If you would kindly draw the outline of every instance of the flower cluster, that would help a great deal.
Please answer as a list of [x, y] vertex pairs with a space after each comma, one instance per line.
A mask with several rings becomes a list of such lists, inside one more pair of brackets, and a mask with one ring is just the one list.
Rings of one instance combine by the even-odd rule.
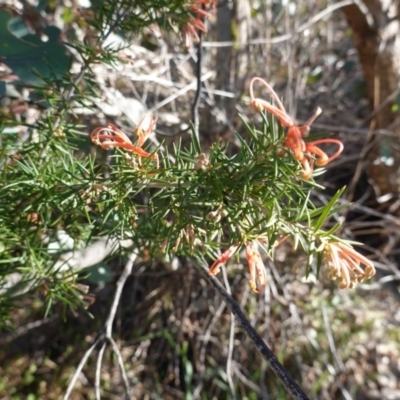
[[[350, 245], [339, 242], [327, 242], [324, 248], [324, 258], [328, 265], [328, 278], [331, 280], [339, 279], [339, 288], [345, 288], [354, 287], [357, 282], [360, 282], [375, 275], [375, 269], [372, 261], [371, 261], [356, 251]], [[361, 269], [361, 264], [365, 264], [365, 269]]]
[[128, 137], [118, 128], [112, 124], [109, 124], [105, 127], [96, 128], [91, 134], [91, 139], [93, 143], [100, 146], [105, 150], [116, 147], [122, 148], [134, 153], [140, 157], [149, 158], [156, 160], [158, 169], [159, 163], [158, 155], [149, 153], [142, 149], [145, 141], [155, 129], [157, 119], [154, 119], [151, 114], [147, 114], [141, 119], [134, 132], [138, 139], [135, 146]]
[[[342, 142], [336, 139], [328, 138], [320, 139], [308, 142], [304, 140], [308, 135], [310, 131], [310, 127], [313, 122], [320, 114], [322, 111], [319, 107], [308, 121], [303, 126], [297, 126], [286, 112], [284, 106], [271, 86], [264, 80], [258, 77], [254, 77], [250, 83], [250, 96], [252, 106], [258, 111], [266, 110], [277, 118], [283, 126], [288, 128], [284, 142], [284, 146], [291, 150], [296, 160], [301, 163], [303, 168], [302, 175], [304, 179], [309, 179], [312, 174], [314, 166], [324, 166], [339, 156], [343, 150], [343, 146]], [[256, 80], [265, 86], [275, 102], [276, 106], [267, 101], [260, 99], [254, 97], [253, 86]], [[325, 143], [337, 144], [338, 148], [334, 154], [329, 157], [326, 153], [316, 146]]]
[[[257, 248], [257, 244], [253, 242], [248, 242], [246, 245], [246, 249], [245, 253], [248, 264], [250, 276], [249, 287], [256, 293], [260, 293], [263, 289], [267, 282], [267, 277], [265, 267], [262, 259], [259, 253]], [[225, 252], [221, 254], [209, 268], [209, 274], [214, 275], [218, 274], [221, 266], [225, 264], [228, 260], [230, 258], [236, 253], [239, 248], [239, 244], [234, 244], [229, 247]]]
[[[353, 288], [358, 283], [370, 278], [375, 275], [375, 269], [372, 261], [368, 259], [359, 253], [348, 243], [336, 242], [327, 242], [324, 247], [323, 252], [323, 257], [328, 266], [327, 276], [329, 280], [339, 280], [339, 288]], [[261, 293], [267, 282], [267, 278], [265, 266], [257, 247], [257, 242], [250, 241], [246, 243], [245, 254], [248, 264], [250, 276], [249, 285], [252, 291], [256, 293]], [[218, 274], [220, 269], [240, 248], [240, 244], [233, 244], [223, 253], [216, 259], [209, 269], [209, 274], [214, 275]], [[365, 268], [360, 268], [363, 263]]]
[[[319, 139], [309, 142], [304, 141], [309, 132], [311, 124], [321, 112], [319, 108], [303, 126], [297, 126], [286, 112], [276, 93], [269, 84], [260, 78], [254, 77], [250, 84], [250, 94], [253, 107], [259, 111], [266, 110], [275, 116], [283, 126], [288, 128], [283, 143], [293, 154], [294, 158], [300, 162], [303, 168], [303, 176], [308, 179], [312, 173], [314, 165], [322, 166], [339, 156], [343, 149], [342, 143], [335, 139]], [[371, 277], [376, 273], [372, 262], [357, 252], [347, 243], [331, 240], [323, 244], [323, 257], [328, 267], [328, 278], [332, 280], [338, 280], [340, 289], [352, 287], [358, 282]], [[156, 160], [158, 169], [159, 159], [157, 154], [147, 152], [142, 148], [146, 140], [155, 128], [157, 120], [150, 113], [142, 118], [134, 132], [137, 137], [135, 146], [131, 141], [121, 130], [112, 124], [97, 128], [91, 133], [91, 141], [105, 149], [119, 147], [135, 154], [140, 157]], [[261, 293], [267, 282], [267, 276], [265, 266], [258, 249], [258, 243], [267, 241], [262, 233], [256, 240], [246, 240], [232, 245], [216, 259], [209, 269], [210, 275], [216, 275], [224, 264], [244, 245], [250, 275], [249, 286], [256, 293]], [[197, 239], [194, 226], [190, 224], [185, 228], [181, 230], [173, 251], [177, 251], [182, 238], [185, 238], [192, 252], [196, 246], [201, 244], [201, 240]], [[276, 105], [254, 97], [253, 86], [256, 81], [261, 82], [269, 91]], [[206, 219], [216, 223], [226, 216], [222, 203], [217, 209], [208, 213]], [[195, 169], [209, 170], [209, 160], [203, 153], [195, 157], [196, 162]], [[324, 143], [333, 143], [338, 145], [337, 151], [330, 157], [317, 146]], [[284, 235], [274, 246], [278, 245], [288, 237]], [[196, 4], [200, 5], [205, 2], [198, 1]], [[199, 229], [200, 233], [205, 234], [205, 231]], [[214, 5], [210, 0], [207, 5]], [[360, 267], [364, 264], [365, 268]]]
[[189, 9], [194, 15], [194, 17], [189, 19], [182, 29], [182, 33], [184, 44], [186, 48], [190, 48], [193, 42], [199, 43], [200, 39], [198, 32], [207, 33], [207, 28], [204, 22], [204, 18], [211, 18], [212, 15], [206, 10], [215, 9], [218, 0], [193, 0], [189, 2]]

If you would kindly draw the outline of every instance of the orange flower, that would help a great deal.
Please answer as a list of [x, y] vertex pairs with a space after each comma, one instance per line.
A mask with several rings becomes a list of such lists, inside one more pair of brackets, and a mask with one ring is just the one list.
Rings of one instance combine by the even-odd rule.
[[185, 47], [190, 48], [194, 40], [197, 44], [200, 40], [198, 32], [208, 33], [206, 25], [204, 23], [204, 18], [208, 19], [211, 18], [211, 14], [205, 10], [211, 9], [215, 9], [218, 0], [194, 0], [189, 2], [189, 9], [196, 17], [189, 19], [187, 23], [182, 27], [182, 34]]
[[[266, 81], [258, 77], [255, 77], [251, 80], [249, 89], [252, 106], [259, 112], [265, 110], [275, 116], [283, 126], [288, 128], [283, 144], [292, 151], [295, 158], [302, 164], [303, 170], [302, 175], [304, 179], [309, 179], [312, 175], [314, 164], [318, 166], [324, 166], [339, 156], [343, 150], [343, 146], [342, 142], [336, 139], [328, 138], [320, 139], [306, 143], [304, 140], [309, 134], [311, 124], [320, 114], [322, 111], [319, 107], [307, 122], [301, 126], [297, 126], [286, 112], [285, 108], [274, 90]], [[272, 105], [270, 102], [260, 99], [254, 97], [253, 86], [256, 81], [262, 83], [268, 90], [277, 106]], [[333, 155], [329, 156], [316, 145], [325, 143], [332, 143], [338, 146], [337, 150]]]
[[218, 2], [218, 0], [192, 0], [192, 3], [196, 6], [201, 8], [203, 5], [205, 9], [209, 9], [211, 8], [215, 9], [216, 6]]
[[[263, 289], [266, 284], [267, 280], [266, 272], [264, 264], [260, 255], [256, 247], [253, 242], [249, 242], [246, 246], [246, 258], [248, 262], [250, 277], [249, 285], [252, 291], [256, 293], [260, 293]], [[237, 243], [228, 248], [225, 252], [221, 254], [209, 268], [209, 275], [215, 275], [219, 273], [220, 267], [226, 263], [230, 257], [231, 257], [235, 254], [239, 247]], [[256, 286], [258, 281], [258, 287]]]
[[93, 143], [100, 146], [104, 149], [109, 149], [115, 147], [119, 147], [132, 152], [136, 154], [140, 157], [156, 159], [157, 169], [159, 166], [158, 154], [151, 154], [143, 150], [142, 148], [145, 141], [154, 130], [156, 125], [157, 120], [153, 118], [151, 114], [147, 114], [141, 119], [134, 132], [138, 138], [136, 146], [132, 144], [131, 140], [118, 128], [112, 124], [108, 124], [107, 127], [100, 127], [95, 129], [91, 134], [91, 139]]
[[182, 29], [182, 33], [184, 44], [186, 48], [190, 48], [191, 47], [193, 42], [197, 43], [201, 40], [197, 32], [198, 31], [202, 31], [200, 32], [206, 33], [208, 32], [207, 28], [201, 19], [202, 18], [191, 18]]
[[[339, 279], [339, 288], [345, 288], [354, 287], [357, 282], [360, 282], [375, 275], [375, 269], [372, 261], [368, 259], [359, 253], [352, 247], [350, 245], [339, 242], [330, 242], [325, 245], [324, 252], [325, 261], [328, 263], [328, 278], [332, 280]], [[365, 269], [361, 269], [361, 264], [365, 264]]]
[[239, 246], [238, 244], [234, 244], [229, 247], [225, 252], [220, 255], [210, 267], [209, 269], [209, 273], [210, 275], [214, 275], [218, 274], [221, 266], [225, 264], [228, 260], [228, 259], [234, 255], [237, 250]]

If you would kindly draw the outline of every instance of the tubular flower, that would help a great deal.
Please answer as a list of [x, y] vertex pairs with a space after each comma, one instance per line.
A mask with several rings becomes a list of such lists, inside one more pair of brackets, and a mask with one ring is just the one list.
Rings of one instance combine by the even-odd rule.
[[[260, 293], [266, 284], [267, 280], [266, 272], [264, 264], [260, 255], [256, 247], [253, 242], [249, 242], [246, 246], [246, 250], [245, 254], [248, 262], [250, 277], [249, 285], [252, 291], [256, 293]], [[209, 268], [209, 275], [215, 275], [219, 273], [220, 267], [226, 263], [230, 257], [231, 257], [235, 254], [239, 247], [237, 243], [228, 248], [225, 252], [221, 254]], [[258, 281], [258, 287], [256, 286]]]
[[230, 246], [227, 250], [218, 257], [210, 267], [209, 270], [209, 274], [211, 275], [215, 275], [219, 273], [220, 269], [220, 267], [226, 263], [230, 257], [232, 257], [236, 252], [239, 247], [239, 245], [237, 244], [233, 244], [235, 245]]
[[186, 48], [191, 48], [193, 41], [197, 44], [200, 40], [200, 38], [197, 31], [202, 31], [200, 32], [206, 33], [208, 32], [207, 28], [203, 22], [201, 18], [191, 18], [182, 29], [182, 33], [184, 44]]
[[[321, 114], [322, 110], [318, 108], [306, 123], [298, 127], [287, 113], [282, 103], [273, 88], [265, 81], [259, 77], [255, 77], [251, 80], [249, 89], [252, 106], [259, 112], [265, 110], [275, 116], [283, 126], [288, 128], [285, 138], [283, 142], [284, 146], [291, 150], [296, 160], [300, 162], [303, 168], [302, 176], [306, 179], [310, 178], [312, 174], [314, 166], [324, 166], [339, 156], [343, 150], [343, 146], [342, 142], [336, 139], [329, 138], [319, 139], [309, 142], [303, 141], [309, 134], [311, 125], [317, 117]], [[253, 86], [256, 81], [259, 81], [268, 91], [271, 95], [276, 105], [276, 106], [267, 101], [260, 99], [254, 97]], [[338, 148], [334, 154], [329, 157], [326, 153], [316, 145], [328, 143], [336, 144]]]
[[[261, 293], [267, 282], [267, 277], [265, 267], [262, 259], [256, 247], [252, 242], [249, 242], [246, 247], [246, 258], [247, 258], [250, 275], [249, 285], [252, 291], [256, 293]], [[257, 283], [258, 282], [259, 286], [257, 289]]]
[[[325, 245], [324, 252], [324, 258], [328, 266], [328, 278], [331, 280], [339, 279], [339, 287], [343, 289], [344, 288], [354, 287], [357, 282], [360, 282], [375, 275], [375, 269], [372, 261], [368, 259], [359, 253], [352, 247], [350, 245], [339, 242], [330, 242]], [[365, 265], [364, 269], [361, 268], [361, 264]]]
[[215, 9], [218, 0], [194, 0], [189, 2], [189, 10], [196, 16], [188, 20], [186, 24], [182, 28], [182, 35], [185, 47], [190, 48], [193, 42], [198, 43], [200, 39], [198, 32], [208, 33], [206, 25], [204, 23], [204, 19], [209, 19], [212, 15], [205, 10], [211, 9]]
[[218, 0], [192, 0], [193, 5], [198, 8], [204, 6], [205, 9], [215, 9], [218, 2]]
[[91, 134], [91, 139], [94, 144], [98, 145], [107, 150], [114, 147], [118, 147], [134, 153], [140, 157], [149, 158], [156, 160], [158, 169], [159, 164], [158, 155], [149, 153], [143, 150], [142, 148], [145, 141], [155, 129], [157, 119], [153, 119], [152, 114], [147, 114], [141, 119], [134, 132], [137, 137], [137, 144], [134, 146], [130, 139], [118, 128], [114, 124], [109, 124], [105, 127], [96, 128]]

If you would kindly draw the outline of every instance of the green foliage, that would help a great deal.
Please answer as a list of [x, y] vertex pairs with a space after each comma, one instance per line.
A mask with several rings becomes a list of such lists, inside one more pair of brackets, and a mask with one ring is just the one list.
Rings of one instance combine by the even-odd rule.
[[56, 258], [53, 251], [49, 251], [49, 243], [62, 230], [72, 239], [74, 248], [80, 248], [95, 238], [104, 235], [133, 240], [137, 249], [157, 257], [179, 254], [214, 258], [220, 237], [226, 244], [246, 242], [262, 238], [268, 255], [273, 257], [275, 243], [281, 236], [290, 236], [295, 244], [311, 255], [317, 247], [314, 243], [322, 236], [331, 235], [320, 231], [341, 192], [334, 196], [328, 204], [317, 208], [310, 199], [310, 192], [316, 185], [299, 177], [300, 165], [290, 155], [280, 156], [282, 132], [277, 125], [264, 119], [260, 129], [246, 126], [253, 139], [245, 142], [239, 135], [242, 145], [234, 156], [228, 156], [224, 147], [217, 143], [212, 146], [206, 169], [198, 168], [198, 152], [194, 144], [185, 149], [179, 144], [159, 170], [152, 160], [136, 161], [119, 149], [111, 158], [111, 165], [97, 165], [93, 156], [77, 153], [73, 146], [76, 136], [70, 131], [60, 138], [43, 126], [38, 129], [36, 142], [25, 142], [16, 156], [9, 158], [6, 150], [14, 146], [6, 140], [1, 156], [5, 163], [1, 176], [0, 206], [2, 255], [4, 268], [22, 271], [28, 281], [35, 280], [35, 288], [45, 281], [47, 296], [65, 300], [66, 281], [51, 268]]
[[[317, 242], [323, 237], [327, 241], [337, 227], [327, 232], [320, 230], [332, 213], [341, 191], [325, 206], [317, 207], [312, 203], [310, 193], [319, 185], [300, 177], [301, 166], [282, 145], [285, 132], [270, 116], [261, 114], [262, 124], [250, 123], [241, 118], [250, 139], [237, 135], [241, 145], [233, 156], [229, 156], [226, 148], [217, 143], [212, 146], [208, 156], [201, 153], [200, 144], [196, 142], [184, 147], [179, 141], [169, 154], [160, 148], [157, 152], [162, 161], [160, 170], [151, 159], [139, 159], [123, 150], [115, 151], [106, 165], [97, 162], [95, 157], [78, 151], [77, 144], [87, 141], [84, 131], [69, 122], [69, 98], [64, 95], [75, 92], [75, 101], [86, 105], [88, 96], [96, 98], [96, 82], [91, 81], [90, 66], [94, 63], [114, 63], [117, 50], [72, 43], [68, 43], [86, 59], [81, 80], [76, 81], [72, 76], [58, 80], [47, 71], [48, 83], [35, 89], [50, 107], [32, 130], [32, 139], [22, 143], [13, 135], [3, 135], [0, 201], [0, 240], [2, 251], [3, 278], [11, 271], [19, 271], [24, 279], [20, 285], [29, 284], [32, 290], [41, 288], [50, 302], [56, 299], [76, 306], [79, 296], [75, 291], [73, 271], [66, 277], [53, 270], [53, 265], [64, 251], [81, 249], [95, 238], [105, 236], [132, 240], [137, 251], [154, 257], [169, 258], [174, 254], [194, 256], [203, 259], [216, 259], [219, 247], [258, 241], [270, 257], [274, 256], [275, 244], [284, 237], [290, 237], [295, 247], [301, 247], [310, 262], [312, 255], [323, 250]], [[95, 3], [93, 18], [90, 23], [103, 39], [111, 32], [110, 23], [126, 32], [128, 25], [139, 34], [146, 24], [158, 22], [161, 14], [184, 20], [184, 1], [173, 5], [160, 1], [136, 5], [129, 14], [125, 12], [128, 4], [101, 2]], [[65, 54], [62, 46], [51, 40], [45, 45], [33, 47], [33, 42], [14, 37], [18, 23], [8, 24], [9, 16], [2, 11], [3, 29], [8, 29], [6, 39], [16, 44], [10, 51], [3, 41], [2, 50], [8, 61], [22, 52], [28, 58], [31, 47], [46, 54], [48, 45], [58, 46], [52, 57], [60, 62], [58, 52]], [[69, 248], [59, 241], [60, 232], [70, 241]], [[28, 69], [19, 76], [27, 77]], [[63, 69], [69, 63], [62, 60]], [[121, 18], [114, 21], [116, 14]]]
[[[130, 240], [132, 246], [118, 248], [120, 253], [135, 252], [145, 259], [169, 260], [176, 255], [210, 263], [220, 257], [220, 252], [233, 245], [245, 246], [254, 241], [272, 259], [278, 244], [286, 240], [304, 254], [305, 274], [314, 269], [317, 276], [325, 257], [325, 244], [339, 240], [334, 236], [338, 223], [325, 232], [324, 228], [331, 215], [340, 210], [336, 203], [343, 191], [339, 190], [325, 206], [314, 202], [313, 191], [324, 189], [312, 179], [302, 179], [302, 166], [284, 144], [286, 132], [272, 116], [262, 112], [253, 121], [245, 115], [241, 116], [244, 131], [236, 134], [240, 145], [237, 149], [217, 143], [203, 150], [194, 131], [190, 142], [176, 141], [173, 146], [145, 149], [160, 158], [160, 168], [152, 158], [141, 157], [125, 149], [110, 149], [106, 152], [90, 144], [89, 131], [74, 115], [74, 106], [92, 107], [101, 95], [101, 89], [91, 73], [95, 64], [114, 66], [120, 62], [120, 48], [103, 44], [113, 31], [126, 38], [142, 34], [145, 27], [155, 24], [164, 29], [175, 29], [184, 25], [191, 16], [185, 1], [124, 1], [112, 2], [99, 0], [94, 2], [88, 18], [79, 17], [78, 23], [84, 25], [89, 34], [86, 42], [75, 40], [72, 32], [66, 32], [70, 40], [62, 45], [58, 28], [48, 27], [42, 31], [50, 40], [44, 43], [38, 34], [29, 33], [21, 19], [12, 19], [6, 11], [0, 9], [0, 56], [19, 78], [18, 87], [30, 84], [30, 94], [43, 109], [39, 121], [25, 124], [27, 134], [25, 139], [13, 130], [24, 124], [12, 115], [6, 114], [0, 125], [0, 314], [2, 325], [8, 329], [11, 310], [17, 299], [28, 291], [39, 294], [45, 300], [43, 314], [51, 314], [56, 303], [72, 308], [85, 307], [78, 271], [59, 265], [64, 254], [84, 249], [98, 238]], [[186, 398], [192, 398], [191, 382], [194, 370], [187, 343], [180, 344], [163, 327], [159, 333], [141, 332], [140, 340], [152, 335], [162, 335], [178, 355], [184, 371]], [[108, 283], [111, 278], [111, 271], [100, 264], [82, 273], [91, 283]], [[227, 391], [227, 375], [216, 366], [213, 371], [217, 385]], [[81, 70], [75, 74], [69, 71], [72, 58], [67, 49], [81, 60]], [[65, 9], [63, 15], [64, 23], [73, 22], [73, 11]], [[35, 371], [29, 370], [24, 378], [29, 384]], [[20, 277], [16, 284], [9, 283], [15, 274]]]

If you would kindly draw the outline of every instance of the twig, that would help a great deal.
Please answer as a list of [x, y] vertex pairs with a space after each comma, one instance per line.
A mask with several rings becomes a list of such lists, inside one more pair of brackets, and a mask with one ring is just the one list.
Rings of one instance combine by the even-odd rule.
[[79, 364], [69, 383], [66, 391], [64, 395], [63, 400], [68, 400], [79, 376], [83, 368], [90, 356], [93, 351], [101, 340], [101, 336], [99, 335], [95, 340], [88, 350], [86, 351]]
[[[197, 88], [196, 83], [194, 80], [193, 82], [187, 85], [181, 89], [166, 98], [162, 101], [160, 102], [156, 105], [149, 109], [149, 112], [153, 112], [159, 109], [174, 100], [181, 96], [185, 93], [192, 89]], [[201, 77], [201, 81], [203, 81], [208, 79], [215, 74], [214, 73], [213, 71], [209, 71]]]
[[[232, 399], [236, 400], [235, 388], [232, 375], [232, 363], [234, 346], [235, 328], [235, 316], [232, 312], [231, 315], [229, 339], [228, 353], [226, 366], [227, 378], [231, 393]], [[231, 290], [225, 267], [223, 270], [223, 278], [226, 290], [229, 295], [231, 295]]]
[[4, 346], [5, 344], [9, 343], [17, 338], [27, 334], [33, 335], [29, 331], [36, 329], [52, 322], [56, 320], [58, 316], [51, 316], [53, 317], [48, 317], [37, 321], [31, 322], [23, 326], [17, 328], [11, 332], [8, 332], [4, 334], [0, 335], [0, 346]]
[[102, 346], [99, 353], [96, 365], [95, 391], [96, 395], [96, 399], [100, 399], [100, 375], [101, 363], [107, 342], [111, 344], [113, 350], [116, 355], [122, 378], [124, 385], [125, 392], [124, 399], [129, 400], [130, 398], [130, 390], [128, 378], [125, 369], [120, 351], [115, 341], [112, 337], [112, 328], [122, 293], [122, 291], [127, 279], [132, 272], [133, 266], [137, 256], [132, 253], [116, 285], [116, 289], [113, 301], [106, 321], [103, 328], [99, 333], [90, 347], [85, 353], [74, 374], [71, 379], [64, 396], [62, 400], [68, 400], [79, 376], [90, 355], [100, 342]]
[[200, 394], [202, 389], [204, 385], [204, 378], [206, 371], [206, 365], [205, 361], [206, 357], [206, 351], [208, 342], [210, 341], [211, 335], [216, 324], [219, 321], [222, 314], [226, 307], [226, 304], [222, 301], [214, 315], [202, 339], [203, 342], [200, 350], [199, 363], [201, 369], [200, 370], [199, 382], [195, 389], [193, 394], [193, 398], [200, 398]]
[[95, 380], [95, 394], [96, 400], [101, 400], [100, 388], [101, 374], [101, 370], [102, 362], [107, 343], [104, 341], [98, 354], [96, 365]]
[[333, 335], [331, 326], [327, 312], [326, 308], [323, 302], [321, 304], [321, 309], [326, 337], [327, 337], [332, 356], [333, 356], [334, 360], [335, 360], [337, 369], [339, 369], [339, 372], [343, 372], [347, 369], [346, 368], [337, 350], [335, 342]]
[[263, 340], [252, 326], [244, 314], [239, 305], [214, 276], [209, 275], [208, 268], [197, 261], [196, 264], [203, 275], [206, 279], [219, 293], [231, 311], [239, 321], [244, 331], [260, 352], [264, 359], [268, 361], [270, 367], [275, 374], [284, 386], [293, 399], [298, 400], [309, 400], [309, 399], [297, 383], [293, 380], [268, 346]]
[[[285, 283], [282, 278], [275, 266], [273, 262], [270, 262], [269, 265], [274, 275], [275, 280], [277, 281], [283, 293], [285, 300], [289, 302], [289, 309], [293, 319], [296, 321], [302, 330], [304, 335], [309, 341], [316, 351], [322, 351], [321, 347], [318, 342], [315, 338], [311, 336], [306, 328], [302, 319], [298, 312], [296, 303], [291, 299], [289, 294], [286, 288]], [[337, 374], [343, 370], [337, 371], [334, 365], [333, 365], [328, 362], [324, 362], [324, 367], [334, 378]], [[347, 390], [341, 382], [339, 382], [338, 385], [340, 389], [345, 400], [349, 400], [351, 399], [350, 395]]]
[[[336, 362], [337, 367], [335, 369], [335, 375], [338, 375], [338, 372], [343, 373], [346, 369], [346, 368], [337, 351], [336, 348], [331, 328], [328, 316], [324, 305], [323, 303], [321, 307], [324, 324], [325, 330], [330, 348], [332, 356]], [[340, 389], [345, 400], [353, 400], [351, 395], [340, 380], [339, 381], [338, 385]]]
[[355, 0], [344, 0], [334, 4], [333, 4], [320, 12], [296, 29], [297, 30], [293, 33], [283, 35], [270, 39], [255, 39], [251, 40], [244, 44], [240, 44], [239, 42], [235, 41], [213, 42], [204, 42], [203, 45], [205, 47], [228, 47], [235, 46], [242, 47], [251, 45], [268, 44], [275, 44], [283, 42], [292, 40], [297, 35], [309, 28], [312, 25], [324, 18], [332, 12], [350, 5], [355, 3]]
[[202, 62], [202, 40], [203, 36], [201, 30], [199, 33], [199, 42], [197, 45], [197, 57], [196, 70], [197, 88], [194, 100], [192, 107], [192, 118], [194, 130], [194, 133], [196, 137], [198, 142], [200, 142], [199, 133], [199, 121], [198, 108], [200, 103], [201, 95], [201, 88], [202, 82], [201, 78]]
[[232, 367], [236, 376], [237, 376], [238, 380], [239, 380], [258, 396], [257, 399], [264, 400], [265, 397], [262, 397], [266, 394], [261, 391], [263, 390], [260, 386], [255, 383], [248, 377], [244, 374], [245, 371], [242, 372], [241, 369], [244, 366], [239, 362], [234, 360]]
[[125, 394], [126, 400], [130, 400], [130, 387], [128, 377], [125, 368], [122, 355], [118, 346], [114, 339], [110, 336], [109, 340], [112, 346], [114, 352], [117, 358], [118, 365], [120, 369], [120, 371], [124, 385], [125, 390]]

